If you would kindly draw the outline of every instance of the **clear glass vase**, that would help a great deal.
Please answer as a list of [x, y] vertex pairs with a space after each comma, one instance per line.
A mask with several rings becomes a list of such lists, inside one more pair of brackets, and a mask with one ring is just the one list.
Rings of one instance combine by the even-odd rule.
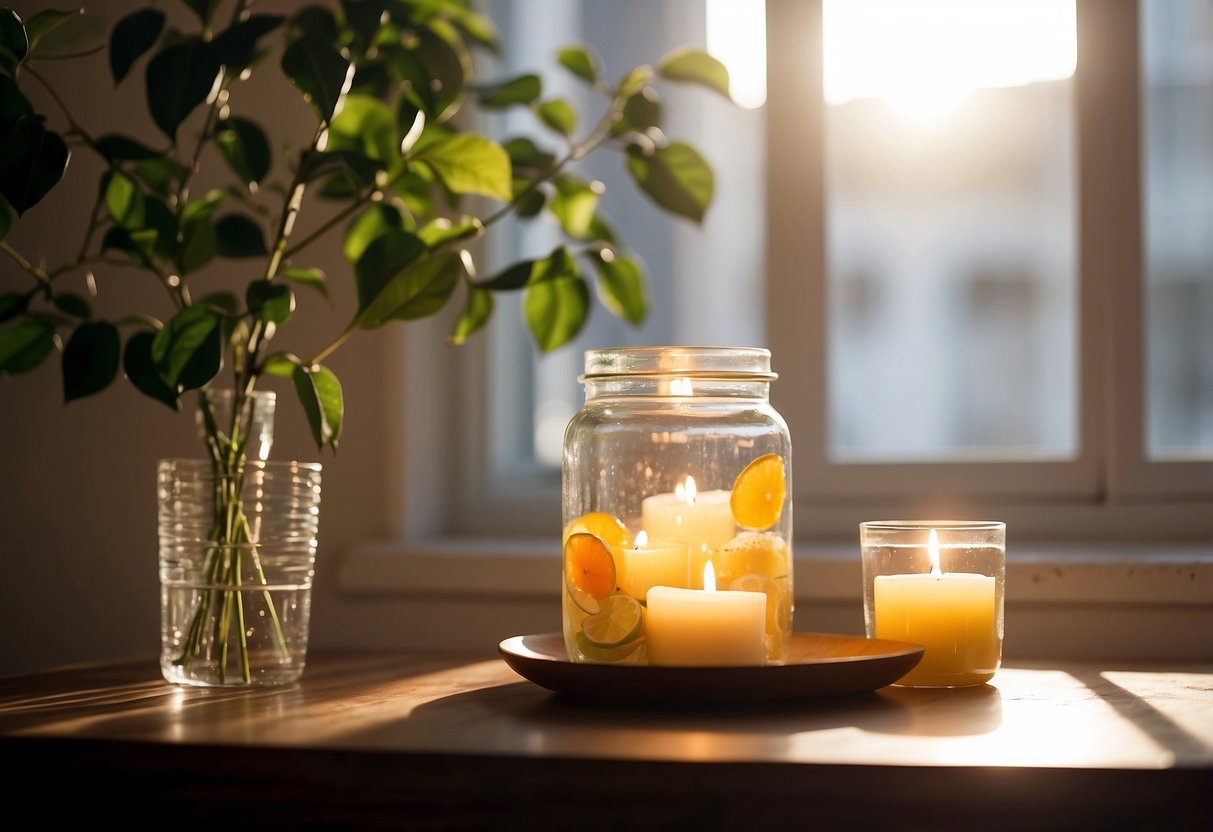
[[162, 624], [161, 668], [165, 679], [175, 683], [205, 686], [278, 685], [296, 681], [304, 669], [308, 640], [310, 604], [318, 530], [321, 466], [309, 463], [249, 461], [232, 473], [217, 471], [212, 460], [166, 459], [158, 464], [158, 521]]
[[791, 548], [792, 532], [791, 443], [786, 423], [769, 402], [770, 353], [763, 349], [695, 347], [654, 347], [593, 350], [586, 352], [585, 404], [565, 430], [563, 469], [564, 565], [563, 630], [571, 661], [719, 666], [783, 662], [792, 630], [793, 593]]

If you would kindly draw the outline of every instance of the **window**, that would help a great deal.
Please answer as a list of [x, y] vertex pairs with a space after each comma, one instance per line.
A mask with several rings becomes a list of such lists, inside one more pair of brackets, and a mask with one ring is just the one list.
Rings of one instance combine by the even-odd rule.
[[[717, 168], [718, 198], [702, 230], [660, 215], [637, 196], [609, 153], [581, 169], [607, 185], [604, 208], [650, 267], [652, 319], [636, 330], [597, 310], [576, 345], [537, 359], [510, 304], [503, 302], [488, 334], [452, 357], [436, 391], [463, 422], [446, 435], [464, 451], [450, 480], [410, 494], [410, 517], [448, 532], [547, 534], [558, 525], [559, 442], [565, 421], [579, 405], [580, 350], [588, 346], [680, 342], [768, 344], [781, 377], [772, 393], [794, 440], [798, 535], [852, 539], [857, 520], [904, 511], [999, 515], [1024, 535], [1207, 537], [1213, 480], [1213, 208], [1213, 14], [1200, 2], [1101, 3], [1066, 0], [826, 0], [822, 3], [768, 2], [766, 105], [738, 110], [690, 89], [668, 97], [669, 133], [690, 135]], [[753, 5], [722, 0], [659, 4], [493, 0], [508, 46], [502, 75], [534, 68], [563, 43], [584, 39], [604, 52], [611, 75], [714, 30], [708, 15]], [[552, 248], [556, 234], [539, 222], [499, 236], [491, 258], [500, 264]], [[544, 85], [591, 107], [576, 82], [549, 74]], [[490, 126], [509, 136], [525, 113]], [[407, 423], [435, 426], [432, 411]]]

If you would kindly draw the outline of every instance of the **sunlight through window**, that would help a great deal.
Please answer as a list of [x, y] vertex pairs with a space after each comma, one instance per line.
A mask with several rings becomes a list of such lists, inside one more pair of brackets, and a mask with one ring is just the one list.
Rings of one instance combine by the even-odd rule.
[[730, 94], [739, 106], [751, 109], [761, 107], [766, 101], [766, 34], [765, 3], [752, 0], [706, 0], [706, 50], [725, 65], [730, 75]]
[[898, 0], [824, 0], [824, 81], [826, 102], [837, 105], [861, 98], [886, 98], [904, 113], [924, 118], [945, 116], [962, 103], [975, 89], [1021, 86], [1041, 81], [1060, 80], [1073, 76], [1077, 59], [1075, 5], [1073, 0], [936, 0], [908, 3]]

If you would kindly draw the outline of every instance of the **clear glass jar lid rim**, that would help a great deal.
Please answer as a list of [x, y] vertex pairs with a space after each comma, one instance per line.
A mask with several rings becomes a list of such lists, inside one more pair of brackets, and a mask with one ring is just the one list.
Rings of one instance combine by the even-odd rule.
[[622, 376], [680, 376], [752, 380], [773, 380], [778, 376], [770, 370], [770, 351], [762, 348], [676, 346], [634, 347], [587, 350], [585, 354], [585, 371], [582, 380]]

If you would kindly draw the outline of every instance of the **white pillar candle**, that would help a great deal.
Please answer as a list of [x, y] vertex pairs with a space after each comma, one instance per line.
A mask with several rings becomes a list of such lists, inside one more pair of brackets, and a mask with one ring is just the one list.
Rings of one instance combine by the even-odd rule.
[[923, 645], [924, 653], [921, 662], [898, 682], [908, 685], [935, 686], [961, 686], [979, 684], [994, 676], [1000, 662], [1001, 644], [996, 625], [995, 578], [975, 573], [944, 573], [940, 570], [937, 537], [932, 529], [928, 549], [933, 572], [924, 574], [885, 575], [874, 577], [875, 637]]
[[692, 579], [697, 582], [702, 565], [709, 555], [735, 536], [737, 527], [730, 506], [731, 491], [715, 490], [697, 493], [693, 477], [687, 476], [685, 485], [680, 485], [674, 492], [655, 495], [644, 499], [642, 505], [642, 525], [649, 538], [685, 541], [689, 545], [692, 558]]
[[715, 591], [713, 574], [709, 562], [704, 569], [704, 591], [655, 585], [648, 590], [646, 625], [648, 660], [651, 665], [702, 666], [756, 666], [764, 664], [765, 652], [766, 593], [742, 591]]
[[691, 562], [688, 545], [685, 541], [648, 538], [646, 532], [642, 531], [637, 536], [635, 549], [623, 549], [622, 567], [620, 578], [620, 586], [625, 592], [642, 601], [646, 600], [649, 589], [654, 586], [691, 587]]

